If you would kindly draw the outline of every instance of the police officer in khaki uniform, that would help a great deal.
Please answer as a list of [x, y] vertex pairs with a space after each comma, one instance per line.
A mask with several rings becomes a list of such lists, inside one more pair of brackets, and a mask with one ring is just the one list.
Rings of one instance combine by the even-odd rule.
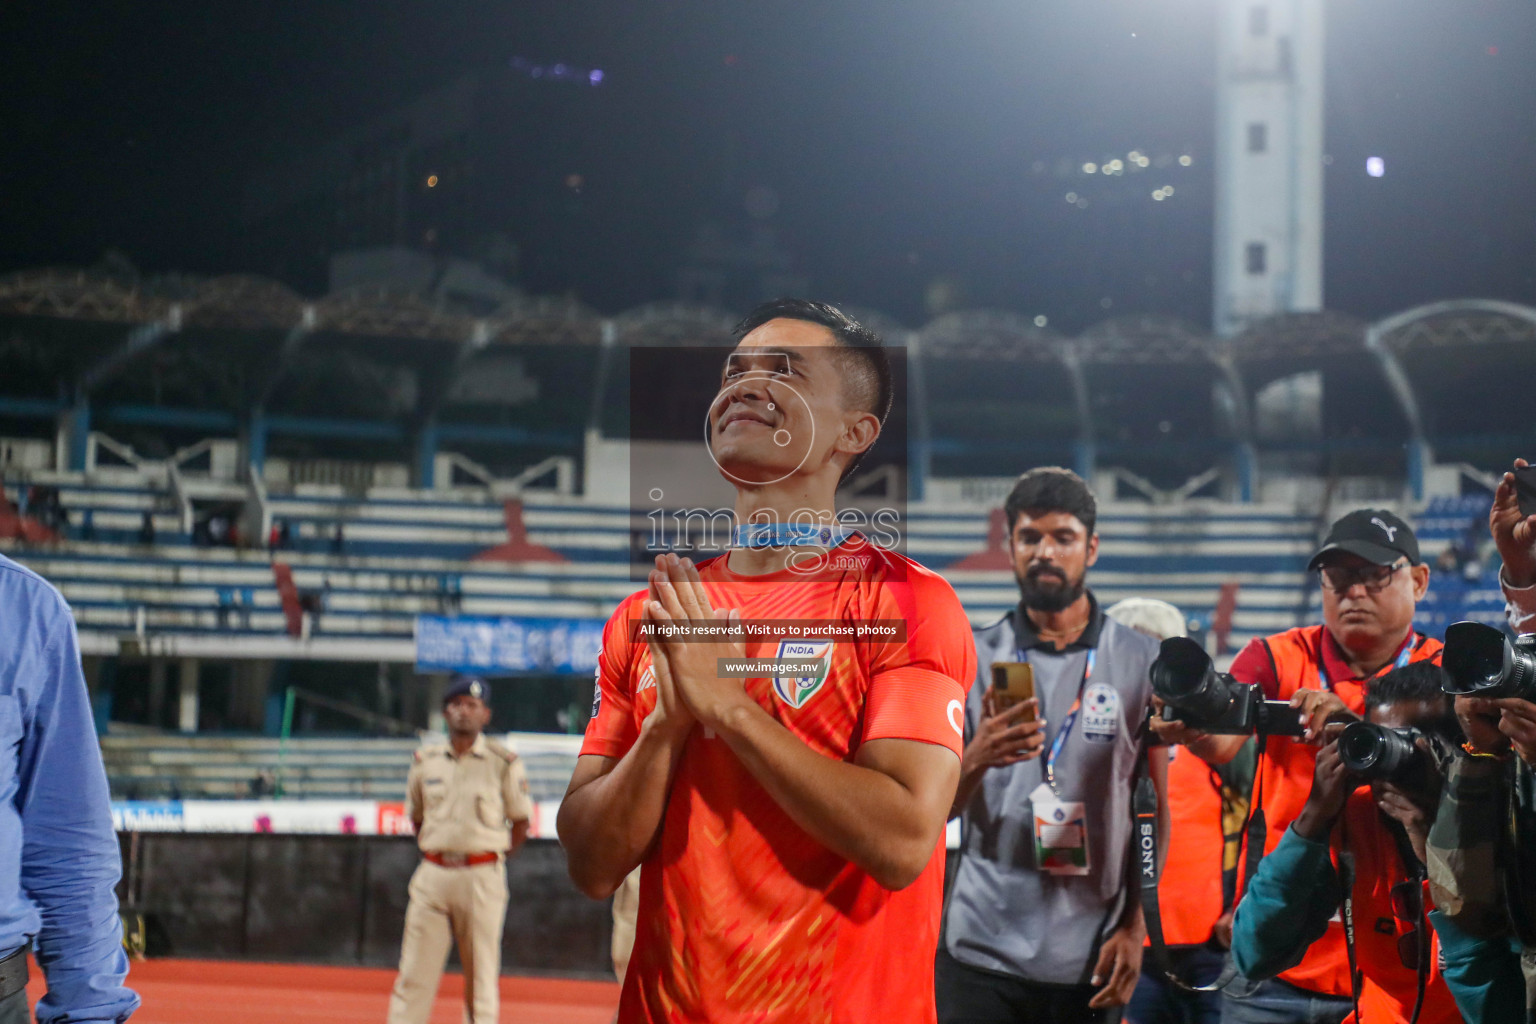
[[415, 827], [423, 859], [411, 879], [399, 971], [390, 1002], [388, 1024], [427, 1024], [451, 942], [456, 942], [465, 975], [465, 1024], [494, 1024], [498, 1021], [501, 942], [508, 896], [504, 860], [526, 840], [532, 808], [525, 768], [515, 753], [481, 735], [490, 718], [488, 685], [481, 679], [468, 677], [455, 679], [444, 693], [444, 716], [450, 743], [418, 749], [408, 778], [407, 811]]

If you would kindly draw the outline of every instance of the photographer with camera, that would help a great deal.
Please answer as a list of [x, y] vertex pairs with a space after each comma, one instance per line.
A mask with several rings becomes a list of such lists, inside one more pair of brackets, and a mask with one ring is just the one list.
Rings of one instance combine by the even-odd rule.
[[[1523, 459], [1516, 459], [1513, 471], [1506, 473], [1497, 488], [1490, 514], [1490, 530], [1502, 562], [1499, 579], [1506, 602], [1506, 614], [1511, 630], [1517, 634], [1536, 634], [1536, 496], [1530, 489], [1536, 487], [1536, 470]], [[1494, 699], [1471, 697], [1458, 702], [1458, 712], [1475, 722], [1468, 734], [1476, 746], [1486, 731], [1475, 726], [1492, 721], [1526, 765], [1536, 766], [1536, 703], [1510, 695]], [[1482, 745], [1484, 753], [1496, 753], [1502, 745], [1491, 736]], [[1528, 481], [1524, 494], [1521, 488], [1522, 481]]]
[[[1324, 731], [1330, 742], [1319, 752], [1312, 786], [1302, 811], [1273, 852], [1262, 861], [1235, 913], [1232, 950], [1235, 965], [1248, 978], [1267, 977], [1300, 960], [1307, 946], [1326, 934], [1335, 913], [1354, 922], [1353, 953], [1361, 975], [1358, 1019], [1365, 1024], [1417, 1021], [1428, 1024], [1515, 1019], [1524, 1000], [1518, 983], [1462, 986], [1460, 1012], [1441, 970], [1441, 954], [1425, 916], [1424, 884], [1427, 836], [1443, 783], [1437, 761], [1462, 741], [1450, 698], [1442, 691], [1440, 668], [1420, 661], [1373, 680], [1366, 696], [1367, 721], [1331, 725]], [[1341, 908], [1341, 890], [1347, 883], [1350, 906]]]
[[[1166, 743], [1181, 743], [1211, 764], [1224, 764], [1239, 753], [1248, 734], [1260, 732], [1260, 752], [1248, 846], [1262, 835], [1262, 850], [1249, 849], [1248, 858], [1273, 851], [1301, 812], [1310, 794], [1317, 755], [1328, 722], [1354, 720], [1364, 714], [1367, 685], [1390, 669], [1415, 662], [1440, 660], [1441, 642], [1413, 631], [1414, 608], [1427, 591], [1429, 575], [1412, 528], [1389, 510], [1362, 509], [1338, 519], [1307, 566], [1320, 580], [1323, 623], [1294, 629], [1251, 642], [1232, 663], [1231, 676], [1236, 683], [1257, 688], [1265, 701], [1253, 703], [1253, 719], [1240, 734], [1224, 735], [1187, 715], [1180, 719], [1154, 718], [1153, 727]], [[1238, 977], [1223, 990], [1223, 1024], [1338, 1024], [1350, 1011], [1350, 974], [1342, 924], [1334, 922], [1295, 965], [1264, 981]], [[1274, 708], [1274, 702], [1286, 702], [1301, 719], [1299, 724]]]
[[[1431, 889], [1439, 909], [1432, 919], [1440, 935], [1447, 963], [1462, 963], [1473, 977], [1504, 978], [1524, 969], [1528, 1021], [1536, 1022], [1536, 818], [1536, 640], [1527, 635], [1512, 645], [1499, 630], [1474, 623], [1458, 623], [1447, 629], [1446, 690], [1456, 694], [1456, 709], [1468, 741], [1448, 764], [1446, 782], [1435, 824], [1429, 836], [1428, 866]], [[1498, 485], [1490, 515], [1490, 529], [1502, 561], [1500, 576], [1509, 624], [1516, 633], [1536, 632], [1536, 518], [1528, 491], [1522, 508], [1520, 480], [1534, 474], [1524, 459]], [[1472, 936], [1485, 941], [1457, 943], [1456, 935]]]
[[936, 963], [938, 1020], [958, 1024], [1104, 1024], [1119, 1020], [1139, 978], [1146, 932], [1136, 885], [1139, 867], [1132, 853], [1132, 793], [1144, 770], [1150, 777], [1167, 836], [1166, 753], [1160, 748], [1146, 751], [1150, 664], [1157, 650], [1154, 640], [1107, 617], [1085, 580], [1098, 552], [1095, 497], [1082, 479], [1067, 469], [1035, 468], [1021, 476], [1005, 502], [1010, 552], [1021, 595], [1020, 605], [998, 622], [974, 631], [979, 677], [965, 704], [965, 749], [952, 814], [962, 818], [961, 846]]
[[[1179, 746], [1167, 747], [1169, 827], [1164, 862], [1158, 879], [1160, 932], [1166, 951], [1162, 958], [1154, 951], [1143, 959], [1142, 974], [1125, 1015], [1126, 1024], [1221, 1024], [1221, 998], [1214, 984], [1222, 973], [1229, 947], [1240, 823], [1245, 818], [1253, 770], [1250, 742], [1244, 755], [1216, 769]], [[1187, 637], [1185, 616], [1177, 607], [1157, 599], [1130, 596], [1106, 610], [1108, 617], [1160, 641], [1173, 637]], [[1186, 984], [1172, 981], [1165, 969]]]

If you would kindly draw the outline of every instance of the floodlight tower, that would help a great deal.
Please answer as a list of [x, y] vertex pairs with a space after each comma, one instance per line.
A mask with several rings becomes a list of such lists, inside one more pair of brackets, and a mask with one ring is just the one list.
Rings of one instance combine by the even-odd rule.
[[1322, 272], [1324, 40], [1323, 0], [1218, 0], [1217, 124], [1215, 154], [1214, 327], [1217, 334], [1230, 337], [1251, 321], [1277, 313], [1319, 311], [1322, 306]]

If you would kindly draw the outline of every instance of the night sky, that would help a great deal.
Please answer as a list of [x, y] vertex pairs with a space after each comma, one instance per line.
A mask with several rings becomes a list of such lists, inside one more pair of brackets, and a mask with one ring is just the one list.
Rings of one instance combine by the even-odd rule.
[[[514, 58], [603, 68], [604, 139], [594, 168], [549, 168], [552, 177], [583, 173], [584, 226], [561, 264], [529, 275], [529, 290], [571, 292], [606, 313], [671, 295], [676, 267], [700, 223], [747, 230], [746, 194], [777, 199], [769, 222], [817, 297], [885, 311], [915, 326], [941, 307], [994, 307], [1050, 317], [1051, 326], [1072, 332], [1112, 314], [1157, 311], [1209, 323], [1214, 0], [1085, 0], [1081, 3], [666, 0], [559, 2], [331, 0], [301, 4], [53, 1], [6, 5], [0, 17], [0, 271], [49, 264], [89, 266], [116, 249], [145, 272], [240, 272], [240, 190], [252, 172], [477, 68], [505, 67]], [[1328, 0], [1326, 305], [1368, 318], [1434, 299], [1477, 296], [1536, 303], [1536, 5], [1524, 0]], [[1057, 171], [1135, 150], [1154, 156], [1192, 155], [1192, 166], [1099, 183]], [[1367, 156], [1384, 158], [1385, 177], [1367, 177]], [[1150, 190], [1176, 183], [1174, 197], [1154, 204]], [[1083, 210], [1063, 199], [1077, 187], [1092, 202]]]

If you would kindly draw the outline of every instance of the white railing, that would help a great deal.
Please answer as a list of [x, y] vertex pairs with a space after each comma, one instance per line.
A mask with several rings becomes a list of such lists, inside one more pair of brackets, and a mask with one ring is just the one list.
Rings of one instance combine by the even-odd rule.
[[[567, 497], [575, 493], [576, 470], [574, 458], [562, 455], [551, 456], [524, 469], [511, 478], [498, 478], [492, 470], [471, 458], [455, 452], [440, 452], [438, 457], [440, 468], [438, 486], [445, 489], [454, 488], [454, 470], [458, 471], [489, 491], [496, 498], [516, 497], [531, 490]], [[538, 482], [552, 475], [554, 479], [552, 486], [539, 486]]]
[[[1113, 467], [1103, 471], [1118, 483], [1123, 483], [1156, 505], [1178, 504], [1188, 500], [1205, 487], [1221, 478], [1222, 474], [1220, 467], [1212, 467], [1201, 473], [1191, 477], [1177, 487], [1170, 489], [1159, 488], [1145, 478], [1125, 468]], [[1101, 497], [1113, 499], [1116, 495], [1105, 495]]]

